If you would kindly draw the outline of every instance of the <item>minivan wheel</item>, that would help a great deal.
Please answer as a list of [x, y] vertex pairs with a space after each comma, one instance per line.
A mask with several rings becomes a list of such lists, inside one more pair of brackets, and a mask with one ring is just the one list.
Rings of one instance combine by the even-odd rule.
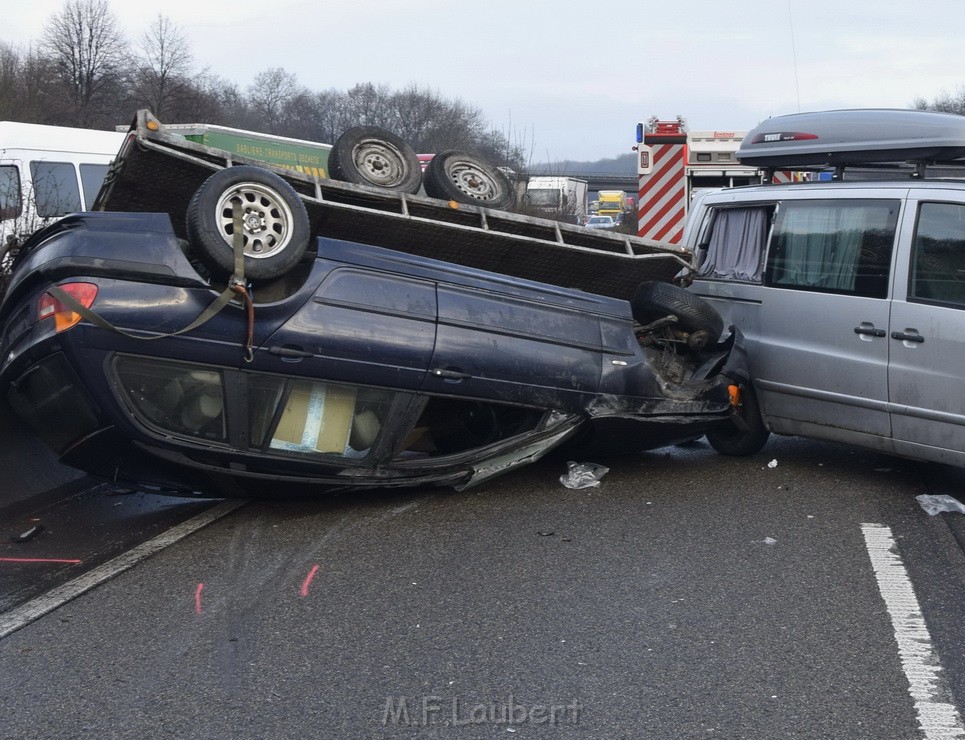
[[186, 224], [188, 238], [200, 261], [219, 276], [228, 277], [234, 272], [234, 203], [240, 203], [242, 211], [244, 262], [245, 277], [255, 282], [266, 282], [283, 276], [298, 264], [305, 254], [311, 238], [311, 228], [305, 207], [295, 190], [281, 177], [260, 167], [241, 165], [216, 171], [198, 188], [187, 209]]
[[630, 301], [633, 317], [639, 323], [645, 325], [672, 314], [677, 317], [677, 328], [692, 334], [707, 332], [700, 339], [701, 347], [718, 341], [723, 331], [723, 320], [717, 311], [708, 303], [698, 296], [684, 289], [671, 284], [659, 281], [647, 281], [639, 285], [634, 296]]
[[761, 450], [769, 437], [770, 432], [764, 424], [755, 392], [751, 384], [747, 383], [741, 387], [740, 403], [738, 415], [743, 424], [739, 424], [732, 421], [724, 422], [713, 429], [706, 432], [706, 437], [712, 448], [720, 454], [731, 456], [745, 456], [753, 454]]

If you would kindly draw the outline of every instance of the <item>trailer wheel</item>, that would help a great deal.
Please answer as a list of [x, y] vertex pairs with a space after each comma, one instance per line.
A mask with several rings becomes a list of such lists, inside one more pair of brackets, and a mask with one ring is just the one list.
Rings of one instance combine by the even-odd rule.
[[706, 332], [706, 337], [702, 337], [702, 346], [718, 342], [723, 330], [723, 320], [716, 310], [708, 303], [691, 292], [668, 283], [657, 281], [647, 281], [639, 285], [633, 298], [630, 302], [634, 319], [641, 324], [647, 324], [671, 314], [677, 317], [677, 328], [692, 334]]
[[384, 129], [373, 126], [358, 126], [346, 130], [335, 142], [329, 154], [328, 165], [329, 176], [333, 179], [363, 185], [373, 186], [396, 192], [413, 194], [418, 192], [422, 183], [422, 173], [417, 154], [412, 147], [399, 137]]
[[473, 154], [457, 150], [448, 150], [435, 155], [429, 163], [424, 174], [424, 182], [426, 193], [431, 197], [487, 207], [495, 209], [506, 209], [512, 207], [514, 200], [514, 193], [511, 183], [504, 173]]
[[745, 456], [753, 454], [762, 449], [768, 438], [770, 433], [763, 421], [755, 392], [751, 384], [747, 383], [741, 389], [740, 407], [738, 411], [739, 423], [732, 421], [723, 422], [718, 426], [706, 432], [706, 437], [712, 448], [720, 454], [730, 456]]
[[302, 259], [310, 242], [311, 230], [305, 207], [295, 190], [281, 177], [262, 168], [244, 165], [228, 168], [215, 172], [198, 188], [188, 207], [186, 224], [189, 241], [198, 251], [198, 258], [219, 275], [229, 276], [234, 272], [233, 221], [233, 208], [235, 201], [242, 204], [245, 277], [256, 283], [275, 279], [287, 273]]

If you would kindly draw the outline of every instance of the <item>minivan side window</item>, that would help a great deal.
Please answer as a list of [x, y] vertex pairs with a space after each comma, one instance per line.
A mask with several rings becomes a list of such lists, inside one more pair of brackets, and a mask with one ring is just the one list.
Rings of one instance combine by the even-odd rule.
[[73, 164], [38, 161], [30, 164], [37, 215], [44, 218], [60, 216], [82, 210], [81, 200], [76, 171]]
[[0, 219], [10, 219], [20, 216], [22, 209], [20, 176], [18, 168], [14, 165], [2, 165], [0, 169]]
[[816, 200], [812, 201], [786, 201], [781, 204], [775, 224], [766, 274], [766, 284], [771, 286], [879, 298], [887, 297], [890, 262], [895, 238], [899, 200]]
[[908, 298], [917, 302], [949, 304], [959, 307], [965, 307], [965, 205], [950, 203], [921, 203], [912, 253], [911, 278]]
[[740, 208], [726, 208], [713, 210], [709, 234], [698, 247], [701, 257], [697, 271], [697, 277], [754, 282], [760, 282], [763, 270], [765, 249], [771, 222], [775, 207], [771, 205]]

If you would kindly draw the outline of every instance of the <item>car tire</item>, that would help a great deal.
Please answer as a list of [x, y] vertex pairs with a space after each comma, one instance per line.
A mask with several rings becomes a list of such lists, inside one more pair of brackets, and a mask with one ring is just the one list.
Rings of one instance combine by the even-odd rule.
[[749, 382], [741, 388], [741, 398], [738, 414], [744, 425], [740, 426], [732, 421], [724, 422], [715, 428], [706, 432], [706, 437], [712, 448], [720, 454], [730, 456], [745, 456], [753, 454], [761, 450], [769, 437], [770, 433], [764, 423], [753, 386]]
[[395, 192], [413, 194], [418, 192], [422, 184], [422, 170], [416, 153], [412, 147], [399, 137], [384, 129], [374, 126], [356, 126], [347, 130], [337, 138], [329, 154], [328, 169], [331, 179], [374, 187]]
[[311, 239], [311, 228], [305, 207], [295, 190], [281, 177], [260, 167], [241, 165], [220, 170], [211, 175], [196, 191], [187, 210], [186, 225], [188, 238], [199, 260], [216, 274], [223, 277], [231, 276], [234, 271], [233, 222], [233, 202], [240, 199], [243, 207], [245, 224], [244, 243], [244, 263], [245, 277], [253, 282], [264, 282], [279, 278], [295, 267], [305, 255]]
[[630, 301], [633, 317], [639, 323], [645, 325], [671, 314], [677, 317], [677, 328], [690, 333], [706, 332], [707, 336], [705, 344], [712, 344], [718, 341], [723, 331], [723, 320], [717, 311], [708, 303], [698, 296], [684, 289], [668, 283], [657, 281], [647, 281], [639, 285], [634, 296]]
[[515, 194], [508, 177], [501, 171], [474, 154], [458, 150], [448, 150], [435, 155], [429, 163], [424, 174], [424, 185], [426, 193], [430, 197], [504, 210], [512, 207], [515, 199]]

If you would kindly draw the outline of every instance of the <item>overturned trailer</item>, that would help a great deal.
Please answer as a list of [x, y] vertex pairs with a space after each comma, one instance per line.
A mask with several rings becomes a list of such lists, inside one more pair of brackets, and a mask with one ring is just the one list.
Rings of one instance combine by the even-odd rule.
[[168, 129], [143, 109], [137, 115], [92, 209], [96, 210], [168, 213], [177, 236], [188, 239], [186, 217], [191, 201], [202, 184], [216, 171], [241, 165], [253, 165], [279, 176], [290, 185], [304, 205], [313, 237], [321, 236], [365, 243], [505, 274], [629, 300], [641, 282], [651, 280], [668, 281], [691, 261], [691, 253], [685, 248], [632, 236], [589, 230], [580, 226], [488, 208], [485, 198], [461, 203], [330, 179], [200, 143]]

